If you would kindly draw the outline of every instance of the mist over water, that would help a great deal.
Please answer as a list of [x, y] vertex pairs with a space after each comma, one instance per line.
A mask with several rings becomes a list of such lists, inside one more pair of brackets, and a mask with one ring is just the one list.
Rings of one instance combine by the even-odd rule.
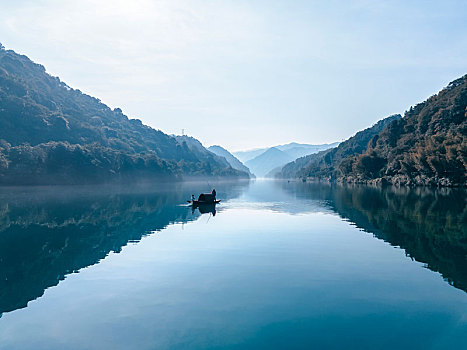
[[[376, 188], [365, 186], [336, 186], [295, 182], [253, 181], [249, 182], [182, 183], [130, 188], [66, 187], [14, 188], [0, 189], [0, 349], [112, 349], [301, 348], [461, 348], [467, 346], [467, 219], [466, 191], [461, 189], [418, 189]], [[209, 191], [214, 186], [222, 202], [214, 209], [192, 209], [185, 204], [192, 194]]]

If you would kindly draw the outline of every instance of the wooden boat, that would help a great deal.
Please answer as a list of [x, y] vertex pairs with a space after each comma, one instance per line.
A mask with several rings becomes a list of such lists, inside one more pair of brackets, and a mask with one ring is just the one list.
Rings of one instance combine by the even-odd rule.
[[206, 201], [202, 201], [196, 200], [192, 201], [188, 200], [187, 203], [189, 203], [194, 206], [205, 205], [211, 205], [220, 203], [221, 201], [216, 199], [216, 200], [208, 202]]
[[220, 203], [221, 200], [216, 199], [216, 198], [213, 194], [209, 193], [204, 193], [206, 194], [200, 194], [198, 198], [198, 200], [188, 200], [187, 202], [194, 206], [205, 205], [209, 205], [216, 204]]

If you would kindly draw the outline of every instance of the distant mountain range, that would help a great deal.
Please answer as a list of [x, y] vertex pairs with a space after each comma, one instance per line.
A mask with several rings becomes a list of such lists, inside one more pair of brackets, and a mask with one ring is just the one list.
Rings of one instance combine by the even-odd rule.
[[232, 168], [226, 160], [208, 151], [197, 140], [185, 138], [175, 138], [143, 124], [140, 120], [128, 118], [119, 108], [111, 109], [99, 100], [70, 87], [58, 78], [47, 74], [44, 67], [33, 62], [27, 57], [5, 49], [0, 44], [0, 184], [48, 184], [91, 183], [107, 181], [135, 181], [139, 179], [175, 179], [197, 176], [249, 177], [246, 172]]
[[245, 163], [248, 168], [258, 177], [265, 177], [271, 170], [289, 162], [294, 158], [288, 154], [274, 147], [271, 147], [261, 154]]
[[297, 160], [284, 166], [277, 176], [288, 178], [314, 179], [358, 183], [386, 183], [398, 185], [453, 186], [467, 187], [467, 74], [451, 83], [437, 94], [407, 111], [403, 118], [399, 115], [392, 116], [382, 120], [370, 128], [358, 133], [353, 137], [342, 143], [336, 148]]
[[245, 164], [250, 170], [254, 174], [259, 177], [272, 177], [274, 174], [274, 170], [279, 171], [281, 167], [287, 163], [296, 159], [296, 158], [311, 154], [334, 147], [339, 144], [337, 143], [316, 145], [308, 144], [301, 144], [293, 142], [288, 144], [280, 145], [268, 148], [255, 149], [246, 151], [234, 152], [233, 154]]
[[238, 159], [232, 154], [224, 148], [220, 146], [216, 145], [214, 145], [209, 147], [208, 146], [208, 150], [213, 153], [221, 157], [225, 158], [232, 168], [248, 173], [250, 177], [254, 177], [254, 176], [250, 171], [248, 167], [247, 167]]
[[241, 162], [245, 163], [250, 160], [260, 155], [266, 151], [271, 148], [275, 148], [288, 154], [294, 159], [310, 154], [318, 152], [338, 145], [338, 142], [330, 144], [322, 144], [318, 145], [308, 144], [302, 144], [294, 142], [288, 144], [272, 146], [274, 147], [259, 148], [243, 151], [233, 152], [233, 155], [238, 158]]

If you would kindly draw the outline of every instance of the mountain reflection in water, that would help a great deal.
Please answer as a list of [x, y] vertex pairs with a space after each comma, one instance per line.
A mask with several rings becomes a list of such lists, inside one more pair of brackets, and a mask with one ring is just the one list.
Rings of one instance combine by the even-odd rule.
[[320, 203], [364, 231], [372, 234], [376, 237], [405, 250], [407, 256], [425, 264], [427, 268], [440, 273], [451, 284], [460, 289], [467, 291], [467, 193], [466, 189], [444, 188], [401, 188], [389, 187], [383, 188], [360, 185], [344, 186], [315, 183], [288, 182], [277, 182], [277, 188], [288, 193], [301, 203]]
[[[204, 212], [190, 210], [186, 205], [186, 200], [191, 198], [191, 194], [205, 191], [209, 189], [206, 184], [194, 183], [173, 183], [158, 187], [150, 187], [144, 186], [131, 188], [99, 187], [70, 187], [6, 188], [0, 189], [0, 314], [26, 307], [28, 302], [42, 296], [46, 289], [57, 284], [69, 274], [96, 263], [103, 259], [111, 252], [120, 252], [122, 248], [130, 242], [138, 242], [143, 236], [163, 229], [172, 223], [186, 223], [197, 219]], [[227, 200], [239, 195], [248, 186], [248, 182], [222, 183], [218, 197]]]
[[[236, 205], [258, 205], [271, 210], [299, 214], [316, 211], [336, 213], [359, 228], [395, 246], [401, 247], [412, 258], [425, 264], [430, 269], [441, 273], [448, 282], [458, 288], [467, 291], [467, 268], [466, 191], [461, 189], [414, 189], [376, 188], [365, 186], [336, 186], [295, 182], [276, 182], [269, 181], [251, 186], [246, 182], [216, 184], [218, 195], [223, 201], [219, 207], [187, 208], [186, 200], [208, 189], [206, 184], [172, 184], [159, 188], [116, 189], [112, 188], [18, 188], [0, 190], [0, 314], [26, 307], [28, 302], [42, 296], [46, 289], [57, 284], [69, 274], [97, 263], [111, 252], [118, 252], [130, 242], [137, 242], [145, 235], [163, 229], [172, 223], [186, 223], [196, 219], [202, 214], [216, 215], [216, 209], [222, 211]], [[235, 202], [229, 203], [229, 199], [238, 198]]]

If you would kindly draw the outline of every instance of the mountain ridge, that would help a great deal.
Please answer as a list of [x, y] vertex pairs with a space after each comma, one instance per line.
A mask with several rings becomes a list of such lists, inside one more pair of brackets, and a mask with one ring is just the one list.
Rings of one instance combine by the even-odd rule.
[[[357, 147], [353, 150], [350, 144], [359, 133], [342, 143], [337, 148], [299, 159], [283, 167], [278, 177], [310, 179], [354, 183], [403, 185], [414, 186], [442, 186], [467, 187], [467, 74], [452, 82], [436, 94], [406, 111], [403, 117], [399, 116], [392, 119], [384, 119], [371, 128], [363, 130], [365, 136], [357, 143]], [[348, 148], [352, 152], [345, 152], [336, 158], [336, 151], [341, 147]], [[370, 130], [383, 121], [382, 128]]]
[[395, 121], [373, 138], [364, 153], [348, 159], [342, 170], [341, 181], [364, 183], [386, 183], [398, 185], [451, 186], [460, 186], [467, 187], [467, 74], [452, 82], [436, 94], [411, 108], [405, 113], [404, 118]]
[[217, 145], [213, 145], [209, 147], [206, 149], [221, 157], [224, 157], [230, 165], [234, 169], [246, 172], [250, 175], [250, 177], [254, 176], [250, 171], [250, 169], [246, 166], [230, 152], [221, 146]]
[[248, 168], [258, 177], [264, 177], [271, 169], [281, 165], [285, 164], [293, 159], [289, 154], [274, 147], [271, 147], [263, 153], [256, 157], [250, 160], [245, 163]]
[[330, 181], [336, 178], [340, 164], [347, 156], [357, 154], [362, 152], [366, 149], [368, 142], [391, 122], [402, 117], [397, 114], [385, 118], [379, 121], [370, 127], [358, 132], [354, 135], [340, 144], [336, 147], [303, 157], [297, 159], [293, 162], [286, 164], [276, 176], [286, 178], [291, 177], [324, 179]]
[[338, 145], [338, 142], [331, 143], [327, 144], [316, 144], [318, 145], [299, 143], [295, 142], [291, 142], [291, 143], [261, 148], [256, 148], [248, 150], [232, 152], [233, 155], [238, 158], [241, 162], [246, 163], [246, 161], [250, 160], [260, 155], [269, 149], [274, 147], [282, 151], [286, 151], [287, 152], [293, 149], [302, 150], [303, 153], [299, 154], [299, 156], [295, 156], [294, 153], [289, 153], [292, 157], [297, 158], [300, 156], [311, 154], [319, 151], [333, 147]]
[[207, 151], [195, 153], [186, 146], [167, 134], [143, 124], [140, 120], [127, 118], [120, 108], [111, 109], [97, 98], [84, 94], [80, 90], [72, 88], [58, 78], [48, 74], [43, 66], [32, 61], [26, 56], [0, 47], [0, 184], [29, 184], [82, 183], [112, 181], [132, 181], [137, 178], [158, 179], [180, 179], [184, 177], [215, 176], [248, 177], [247, 174], [234, 169], [222, 158]]
[[[256, 175], [260, 177], [274, 177], [276, 170], [280, 170], [281, 167], [287, 163], [305, 155], [312, 154], [339, 144], [338, 142], [330, 144], [322, 144], [318, 145], [308, 144], [302, 144], [295, 142], [290, 143], [267, 148], [266, 148], [240, 152], [241, 157], [244, 159], [254, 156], [254, 157], [244, 162], [252, 171]], [[272, 153], [268, 151], [273, 150]], [[238, 152], [234, 152], [236, 155]]]

